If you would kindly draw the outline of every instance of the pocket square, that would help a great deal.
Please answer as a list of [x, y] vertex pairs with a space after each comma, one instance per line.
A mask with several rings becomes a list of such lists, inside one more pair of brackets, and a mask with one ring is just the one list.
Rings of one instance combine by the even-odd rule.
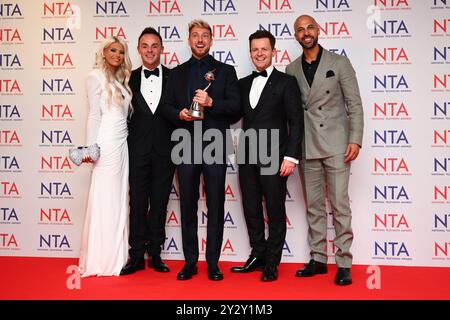
[[335, 76], [335, 74], [333, 70], [328, 70], [326, 74], [326, 78], [329, 78]]

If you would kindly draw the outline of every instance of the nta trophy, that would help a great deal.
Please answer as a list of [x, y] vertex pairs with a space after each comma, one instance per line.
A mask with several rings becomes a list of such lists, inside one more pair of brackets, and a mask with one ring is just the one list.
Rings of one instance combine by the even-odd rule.
[[[197, 120], [201, 120], [204, 119], [204, 113], [203, 109], [204, 109], [203, 105], [202, 105], [197, 102], [192, 101], [190, 108], [188, 112], [189, 115]], [[204, 77], [208, 83], [208, 84], [203, 90], [203, 91], [207, 91], [207, 90], [215, 79], [214, 73], [214, 70], [207, 72]]]

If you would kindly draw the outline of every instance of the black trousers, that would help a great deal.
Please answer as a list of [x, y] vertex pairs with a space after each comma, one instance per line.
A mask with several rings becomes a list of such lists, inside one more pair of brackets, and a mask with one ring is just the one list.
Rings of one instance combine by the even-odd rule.
[[147, 250], [149, 256], [160, 255], [162, 246], [166, 237], [165, 228], [167, 212], [167, 206], [173, 179], [175, 167], [171, 161], [170, 156], [162, 156], [150, 151], [149, 153], [142, 152], [136, 153], [130, 152], [130, 172], [129, 176], [130, 190], [130, 226], [129, 243], [130, 245], [129, 254], [131, 258], [142, 258]]
[[203, 172], [206, 196], [207, 214], [207, 229], [206, 250], [205, 254], [206, 260], [209, 264], [213, 264], [218, 263], [220, 256], [223, 238], [224, 220], [225, 186], [225, 180], [227, 167], [226, 164], [182, 164], [177, 167], [180, 191], [180, 202], [183, 251], [186, 263], [191, 264], [196, 264], [199, 258], [198, 227], [198, 208], [200, 177]]
[[[239, 181], [241, 190], [243, 207], [250, 243], [252, 250], [251, 254], [261, 259], [265, 259], [267, 263], [279, 264], [286, 235], [286, 214], [285, 203], [287, 186], [287, 177], [281, 177], [278, 173], [274, 175], [261, 175], [260, 167], [256, 165], [246, 164], [239, 166]], [[265, 237], [265, 227], [262, 200], [263, 195], [265, 199], [267, 214], [269, 222], [269, 232], [267, 240]]]

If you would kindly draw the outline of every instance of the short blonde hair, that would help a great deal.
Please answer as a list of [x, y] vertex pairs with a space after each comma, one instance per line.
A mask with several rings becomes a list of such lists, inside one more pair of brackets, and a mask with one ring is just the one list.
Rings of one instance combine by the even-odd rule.
[[190, 35], [192, 29], [195, 27], [203, 28], [209, 30], [209, 31], [212, 37], [212, 29], [210, 25], [205, 21], [204, 20], [196, 19], [197, 20], [193, 20], [188, 24], [189, 34]]

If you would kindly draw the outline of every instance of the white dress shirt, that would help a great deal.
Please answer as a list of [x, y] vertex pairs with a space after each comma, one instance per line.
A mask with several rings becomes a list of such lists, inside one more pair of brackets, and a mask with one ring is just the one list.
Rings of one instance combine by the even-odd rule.
[[150, 70], [144, 66], [142, 66], [141, 77], [141, 85], [140, 90], [146, 102], [153, 114], [154, 114], [158, 106], [161, 97], [162, 91], [162, 81], [163, 77], [161, 65], [158, 65], [159, 72], [159, 76], [151, 75], [146, 79], [144, 72], [145, 69]]
[[[259, 76], [255, 77], [253, 80], [249, 95], [249, 99], [252, 109], [254, 109], [257, 105], [259, 101], [262, 92], [270, 76], [273, 71], [274, 67], [271, 65], [266, 69], [267, 75], [267, 77]], [[298, 159], [293, 158], [291, 157], [285, 156], [284, 159], [294, 163], [297, 164], [299, 163]]]
[[259, 100], [262, 92], [274, 68], [271, 64], [266, 70], [267, 74], [267, 77], [259, 76], [254, 78], [252, 84], [249, 95], [250, 104], [253, 109], [257, 106]]

